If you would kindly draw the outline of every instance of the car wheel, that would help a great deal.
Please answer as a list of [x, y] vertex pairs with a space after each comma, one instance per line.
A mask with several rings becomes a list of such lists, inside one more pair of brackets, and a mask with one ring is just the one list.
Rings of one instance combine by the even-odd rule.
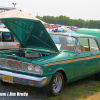
[[44, 93], [48, 96], [55, 96], [60, 94], [64, 83], [64, 79], [62, 74], [60, 72], [56, 72], [53, 76], [49, 84], [48, 85], [43, 87]]
[[95, 75], [95, 79], [99, 81], [100, 81], [100, 72], [96, 74]]

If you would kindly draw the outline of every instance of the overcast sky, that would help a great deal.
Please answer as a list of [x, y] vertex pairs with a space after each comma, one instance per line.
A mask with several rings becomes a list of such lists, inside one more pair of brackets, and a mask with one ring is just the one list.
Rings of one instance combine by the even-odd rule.
[[55, 17], [60, 15], [64, 15], [71, 18], [72, 19], [77, 19], [81, 18], [79, 19], [90, 20], [100, 20], [100, 0], [0, 0], [0, 8], [1, 6], [4, 7], [14, 7], [12, 3], [17, 3], [17, 5], [15, 7], [22, 10], [23, 11], [32, 15], [35, 16], [38, 14], [38, 16], [39, 16], [43, 17], [44, 15], [47, 16], [47, 15], [51, 16], [55, 16]]

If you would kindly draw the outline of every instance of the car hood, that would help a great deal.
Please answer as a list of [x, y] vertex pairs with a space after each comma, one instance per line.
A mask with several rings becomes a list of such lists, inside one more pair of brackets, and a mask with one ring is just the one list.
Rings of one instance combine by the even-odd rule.
[[41, 22], [38, 20], [29, 19], [21, 18], [2, 18], [0, 19], [9, 30], [16, 39], [20, 44], [22, 48], [31, 48], [35, 49], [34, 48], [39, 50], [40, 49], [44, 50], [48, 50], [52, 52], [59, 52], [59, 51], [54, 43], [52, 39]]

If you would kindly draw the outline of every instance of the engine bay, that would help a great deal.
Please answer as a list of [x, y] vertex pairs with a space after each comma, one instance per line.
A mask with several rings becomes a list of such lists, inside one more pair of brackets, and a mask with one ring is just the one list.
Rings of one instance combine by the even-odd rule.
[[0, 54], [6, 55], [9, 57], [6, 57], [10, 59], [11, 57], [13, 59], [15, 57], [23, 57], [24, 58], [33, 60], [39, 58], [51, 55], [51, 53], [49, 52], [38, 51], [34, 50], [26, 49], [20, 49], [16, 50], [10, 50], [2, 51]]

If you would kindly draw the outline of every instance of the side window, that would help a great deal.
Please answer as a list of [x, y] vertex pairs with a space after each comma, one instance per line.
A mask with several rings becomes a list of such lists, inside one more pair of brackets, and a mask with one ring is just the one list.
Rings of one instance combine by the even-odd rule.
[[79, 41], [78, 45], [77, 46], [77, 50], [75, 51], [80, 50], [82, 51], [80, 52], [84, 52], [89, 51], [89, 39], [84, 38], [80, 38]]
[[13, 38], [11, 34], [12, 33], [3, 32], [2, 35], [2, 42], [13, 42], [14, 39]]
[[95, 51], [99, 50], [98, 46], [95, 40], [96, 39], [90, 39], [90, 49], [91, 51]]

